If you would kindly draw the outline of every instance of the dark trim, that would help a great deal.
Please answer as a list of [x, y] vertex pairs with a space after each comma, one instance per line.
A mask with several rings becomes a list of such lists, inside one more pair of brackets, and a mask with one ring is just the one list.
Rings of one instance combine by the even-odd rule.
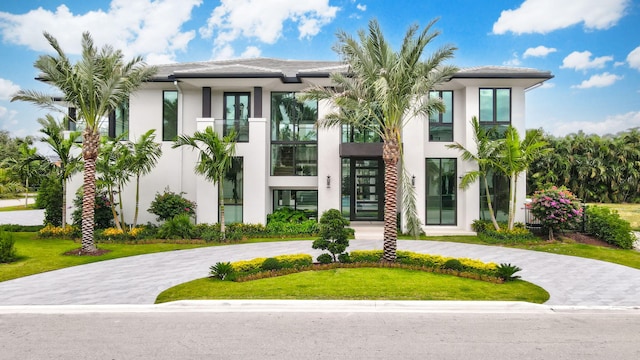
[[254, 94], [253, 98], [254, 100], [253, 113], [255, 118], [262, 118], [263, 110], [263, 103], [262, 95], [263, 97], [262, 87], [254, 87]]
[[202, 90], [202, 117], [205, 118], [211, 118], [211, 87], [203, 87]]
[[[491, 124], [496, 125], [504, 125], [508, 122], [497, 121], [497, 110], [498, 106], [497, 101], [497, 90], [509, 90], [509, 119], [508, 124], [512, 123], [512, 110], [513, 105], [512, 102], [512, 98], [513, 92], [511, 87], [479, 87], [478, 90], [478, 104], [479, 108], [478, 117], [478, 121], [480, 125], [487, 125]], [[481, 94], [482, 90], [492, 90], [493, 97], [492, 95], [493, 108], [492, 121], [482, 121], [480, 114]]]
[[339, 146], [339, 153], [340, 157], [365, 157], [369, 158], [382, 156], [382, 149], [383, 145], [382, 141], [377, 143], [341, 143]]
[[489, 78], [500, 79], [534, 79], [549, 80], [555, 77], [550, 73], [534, 73], [530, 74], [524, 73], [511, 74], [489, 73], [477, 73], [471, 74], [457, 73], [450, 78], [455, 79], [485, 79]]

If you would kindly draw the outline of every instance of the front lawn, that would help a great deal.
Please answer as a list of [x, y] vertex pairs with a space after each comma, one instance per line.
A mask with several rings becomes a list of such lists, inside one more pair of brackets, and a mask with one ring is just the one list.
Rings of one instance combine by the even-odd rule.
[[549, 294], [543, 289], [530, 283], [519, 280], [500, 284], [414, 270], [379, 268], [341, 268], [332, 270], [314, 271], [306, 271], [290, 275], [243, 282], [222, 281], [205, 278], [187, 282], [166, 290], [158, 296], [156, 303], [183, 300], [226, 299], [255, 299], [346, 300], [376, 299], [393, 300], [483, 300], [506, 301], [524, 301], [536, 303], [542, 303], [548, 300]]
[[640, 231], [640, 204], [622, 204], [600, 203], [596, 203], [594, 204], [588, 204], [590, 205], [609, 208], [609, 209], [617, 211], [621, 218], [629, 222], [631, 226], [631, 228], [637, 231]]

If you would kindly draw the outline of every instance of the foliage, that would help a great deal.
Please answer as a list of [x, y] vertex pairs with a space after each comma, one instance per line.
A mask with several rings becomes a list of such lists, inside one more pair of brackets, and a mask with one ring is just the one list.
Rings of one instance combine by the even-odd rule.
[[583, 215], [583, 210], [579, 201], [569, 190], [564, 187], [554, 187], [541, 190], [535, 192], [530, 203], [525, 206], [530, 210], [532, 215], [538, 219], [543, 227], [549, 230], [549, 240], [554, 240], [553, 231], [559, 231], [573, 229], [582, 221]]
[[313, 250], [314, 249], [328, 250], [332, 257], [333, 261], [337, 261], [337, 254], [344, 253], [349, 245], [349, 241], [348, 239], [349, 233], [346, 229], [349, 223], [338, 209], [331, 209], [324, 212], [320, 218], [319, 227], [319, 232], [320, 238], [315, 240], [312, 245]]
[[640, 203], [640, 132], [640, 128], [633, 128], [613, 135], [604, 135], [586, 134], [581, 131], [561, 137], [546, 135], [544, 139], [553, 150], [532, 162], [527, 177], [529, 191], [546, 187], [550, 184], [554, 184], [567, 187], [578, 197], [586, 202], [607, 203]]
[[28, 225], [8, 224], [4, 224], [0, 225], [0, 231], [13, 232], [36, 232], [43, 228], [45, 226], [43, 225]]
[[150, 129], [137, 140], [136, 142], [130, 143], [131, 150], [131, 154], [128, 165], [129, 169], [135, 177], [136, 184], [135, 205], [135, 210], [133, 222], [133, 227], [137, 227], [137, 222], [139, 210], [139, 190], [141, 177], [150, 173], [152, 169], [156, 166], [158, 160], [162, 153], [162, 149], [161, 144], [154, 142], [155, 138], [155, 129]]
[[272, 213], [267, 215], [267, 225], [274, 222], [285, 223], [300, 223], [309, 220], [309, 218], [304, 211], [300, 210], [295, 210], [289, 207], [283, 207], [276, 210]]
[[8, 263], [12, 262], [17, 259], [16, 251], [14, 245], [15, 241], [14, 243], [13, 234], [2, 231], [0, 234], [0, 263]]
[[617, 246], [624, 249], [631, 249], [636, 238], [631, 231], [630, 223], [621, 219], [617, 212], [604, 207], [594, 206], [588, 206], [586, 212], [586, 232], [599, 238], [610, 244]]
[[323, 253], [317, 257], [317, 261], [321, 264], [328, 264], [333, 262], [334, 261], [335, 261], [332, 255], [332, 254], [327, 253]]
[[178, 194], [173, 192], [172, 193], [167, 187], [162, 194], [156, 193], [154, 200], [152, 201], [148, 210], [151, 213], [157, 216], [157, 221], [165, 221], [179, 215], [186, 214], [189, 216], [195, 216], [195, 210], [196, 206], [195, 202], [186, 199], [182, 196], [184, 192]]
[[442, 268], [447, 269], [458, 271], [462, 271], [464, 268], [464, 267], [461, 262], [457, 259], [449, 259], [443, 264]]
[[45, 217], [44, 222], [47, 224], [51, 224], [55, 226], [62, 226], [63, 192], [63, 187], [59, 177], [50, 175], [42, 180], [40, 188], [38, 190], [36, 201], [36, 206], [44, 210]]
[[498, 222], [499, 230], [495, 230], [491, 222], [486, 220], [481, 220], [475, 219], [472, 224], [472, 228], [478, 235], [479, 239], [486, 243], [497, 244], [513, 244], [528, 243], [536, 240], [536, 237], [521, 223], [514, 223], [514, 226], [512, 230], [508, 230], [507, 223], [502, 222]]
[[216, 264], [210, 267], [210, 273], [212, 277], [222, 280], [228, 279], [234, 272], [234, 268], [230, 262], [217, 262]]
[[79, 234], [79, 230], [78, 227], [69, 225], [62, 227], [49, 224], [39, 230], [38, 235], [42, 238], [49, 238], [70, 239], [77, 238]]
[[195, 232], [195, 226], [192, 224], [190, 216], [186, 214], [181, 214], [175, 216], [172, 218], [165, 221], [158, 229], [157, 234], [158, 238], [167, 239], [193, 239]]
[[276, 222], [267, 223], [266, 230], [269, 235], [279, 236], [306, 235], [313, 235], [318, 233], [319, 229], [319, 225], [317, 221], [313, 220], [307, 220], [300, 223]]
[[352, 261], [350, 257], [349, 253], [343, 253], [338, 255], [338, 261], [341, 263], [351, 263]]
[[275, 258], [268, 258], [263, 261], [261, 268], [264, 271], [278, 270], [282, 268], [282, 265], [281, 265], [279, 260]]
[[520, 278], [520, 276], [514, 276], [513, 274], [522, 270], [522, 269], [516, 266], [509, 263], [500, 263], [496, 268], [496, 269], [498, 276], [506, 282], [508, 281], [512, 281]]
[[[113, 218], [110, 203], [107, 194], [102, 191], [96, 192], [94, 203], [95, 205], [94, 212], [94, 225], [96, 229], [104, 229], [113, 226]], [[74, 207], [75, 209], [72, 214], [73, 224], [75, 226], [80, 227], [83, 221], [82, 216], [83, 193], [81, 188], [79, 189], [74, 200]]]
[[[307, 254], [295, 254], [291, 255], [283, 255], [272, 257], [278, 261], [282, 269], [292, 269], [305, 267], [312, 264], [312, 257]], [[232, 263], [235, 272], [239, 274], [251, 274], [256, 273], [262, 270], [262, 266], [266, 258], [256, 258], [251, 260], [239, 261]]]

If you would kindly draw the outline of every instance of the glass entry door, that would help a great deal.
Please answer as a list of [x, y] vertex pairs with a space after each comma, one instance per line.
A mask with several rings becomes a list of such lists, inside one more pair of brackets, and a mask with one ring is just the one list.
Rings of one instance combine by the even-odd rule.
[[350, 220], [361, 220], [378, 221], [383, 219], [384, 188], [383, 183], [383, 172], [384, 170], [381, 159], [373, 159], [351, 158], [349, 159], [343, 159], [343, 184], [342, 188], [343, 210], [344, 215], [349, 216]]

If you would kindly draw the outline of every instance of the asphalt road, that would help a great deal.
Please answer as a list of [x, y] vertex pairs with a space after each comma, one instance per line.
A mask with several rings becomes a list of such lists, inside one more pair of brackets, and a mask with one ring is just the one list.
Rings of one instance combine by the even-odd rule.
[[307, 311], [303, 312], [274, 310], [254, 311], [181, 310], [149, 311], [139, 310], [125, 312], [93, 310], [32, 313], [0, 313], [0, 359], [306, 359], [582, 359], [610, 359], [623, 360], [640, 358], [640, 312], [636, 310], [615, 311], [534, 309], [497, 312], [451, 311]]

